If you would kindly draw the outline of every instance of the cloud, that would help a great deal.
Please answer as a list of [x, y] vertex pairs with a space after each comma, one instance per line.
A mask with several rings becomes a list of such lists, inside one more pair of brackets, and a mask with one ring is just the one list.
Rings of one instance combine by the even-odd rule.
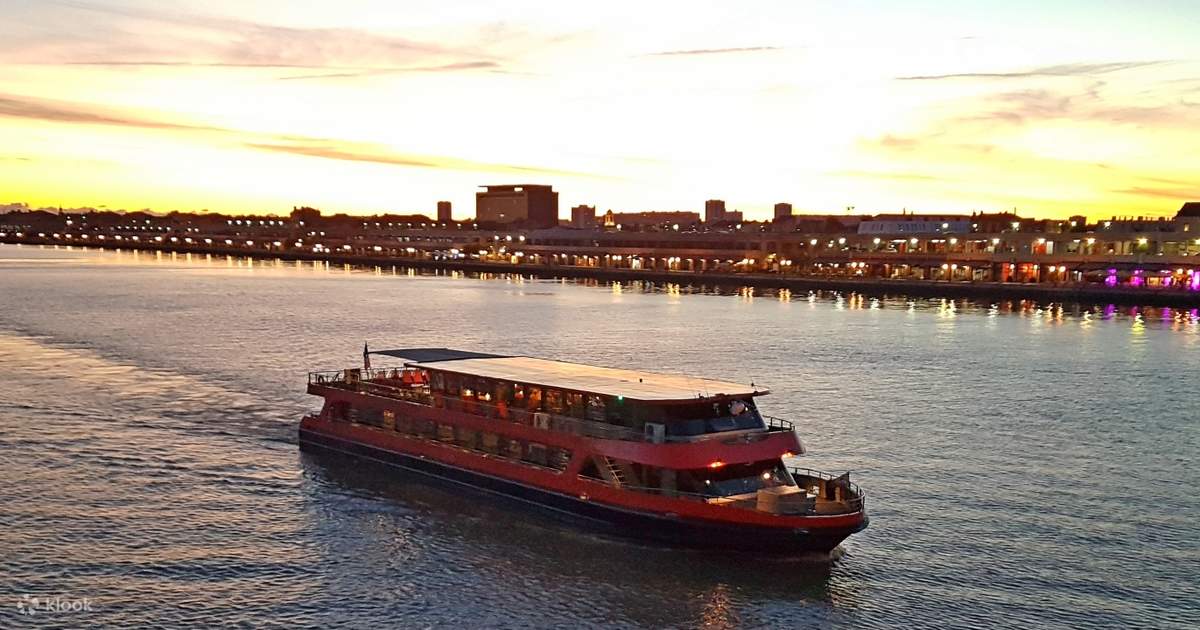
[[647, 53], [641, 56], [651, 57], [656, 56], [685, 56], [756, 52], [775, 51], [782, 50], [782, 47], [772, 46], [759, 46], [755, 47], [743, 47], [723, 48], [701, 49], [677, 50], [655, 52]]
[[487, 163], [445, 156], [427, 156], [403, 154], [379, 145], [335, 139], [268, 134], [197, 124], [175, 123], [129, 113], [117, 112], [84, 104], [35, 100], [13, 95], [0, 94], [0, 117], [4, 116], [58, 123], [100, 125], [172, 131], [205, 132], [223, 134], [239, 138], [243, 146], [258, 150], [296, 154], [327, 159], [385, 164], [398, 166], [507, 173], [534, 173], [557, 176], [603, 178], [607, 176], [534, 166]]
[[884, 135], [873, 143], [886, 148], [896, 150], [910, 150], [918, 148], [922, 141], [916, 138], [897, 136], [889, 134]]
[[948, 181], [946, 178], [917, 173], [895, 172], [884, 172], [866, 171], [847, 170], [843, 171], [830, 171], [830, 175], [846, 177], [872, 179], [880, 179], [904, 181], [921, 181], [925, 182], [932, 181]]
[[[0, 56], [9, 63], [84, 65], [116, 67], [160, 66], [246, 68], [300, 68], [346, 70], [389, 70], [415, 66], [432, 66], [481, 61], [500, 62], [493, 56], [473, 48], [358, 28], [300, 28], [267, 24], [248, 20], [146, 8], [69, 1], [49, 3], [45, 11], [28, 12], [26, 28], [0, 42]], [[454, 41], [478, 41], [467, 36]]]
[[1044, 77], [1073, 77], [1112, 73], [1124, 70], [1163, 64], [1172, 62], [1163, 60], [1149, 61], [1115, 62], [1101, 63], [1076, 63], [1047, 66], [1022, 71], [1004, 72], [981, 72], [907, 76], [895, 77], [901, 81], [932, 81], [966, 79], [1014, 79]]
[[148, 129], [202, 131], [226, 131], [219, 128], [201, 125], [182, 124], [112, 112], [99, 108], [90, 108], [76, 104], [44, 100], [38, 100], [10, 95], [0, 94], [0, 116], [65, 123], [93, 124], [144, 128]]
[[490, 61], [468, 61], [430, 66], [403, 67], [397, 68], [366, 68], [352, 69], [352, 71], [301, 75], [280, 77], [280, 80], [300, 80], [323, 79], [350, 78], [388, 74], [407, 73], [427, 73], [450, 72], [477, 70], [496, 70], [500, 68], [500, 64]]
[[960, 117], [950, 122], [998, 125], [1023, 126], [1041, 121], [1054, 120], [1147, 126], [1190, 127], [1200, 123], [1200, 105], [1180, 100], [1164, 100], [1161, 96], [1157, 104], [1130, 104], [1110, 102], [1100, 91], [1101, 84], [1082, 92], [1068, 92], [1056, 90], [1028, 90], [986, 95], [965, 109], [981, 112]]
[[317, 141], [311, 144], [291, 143], [284, 144], [260, 142], [246, 142], [246, 146], [262, 150], [289, 153], [313, 157], [338, 160], [368, 162], [394, 165], [424, 167], [438, 167], [437, 162], [391, 153], [386, 153], [378, 151], [354, 150], [347, 148], [338, 148], [328, 141]]
[[532, 173], [556, 176], [596, 178], [609, 178], [605, 176], [534, 166], [489, 163], [444, 156], [431, 156], [399, 153], [382, 146], [365, 143], [314, 138], [280, 138], [273, 141], [253, 141], [244, 143], [247, 147], [266, 151], [279, 152], [326, 159], [415, 167], [484, 172], [511, 173]]
[[1177, 200], [1181, 202], [1200, 200], [1200, 186], [1196, 186], [1189, 188], [1174, 188], [1152, 187], [1135, 186], [1129, 188], [1112, 190], [1114, 193], [1131, 195], [1143, 197], [1153, 197]]

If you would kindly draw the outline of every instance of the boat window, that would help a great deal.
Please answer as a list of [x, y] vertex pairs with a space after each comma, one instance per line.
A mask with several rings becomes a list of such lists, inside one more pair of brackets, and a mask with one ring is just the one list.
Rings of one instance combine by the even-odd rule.
[[609, 398], [606, 410], [607, 422], [619, 425], [625, 425], [630, 419], [630, 415], [628, 407], [623, 397]]
[[667, 426], [667, 434], [674, 436], [691, 436], [726, 431], [764, 428], [765, 426], [751, 398], [723, 401], [691, 403], [687, 404], [659, 405], [654, 410], [658, 417], [657, 421], [653, 416], [647, 420], [664, 422]]
[[512, 401], [512, 387], [508, 382], [496, 381], [493, 387], [494, 396], [497, 403], [508, 403]]
[[583, 394], [577, 393], [569, 393], [566, 395], [569, 416], [580, 418], [584, 418], [584, 409]]
[[545, 445], [539, 443], [529, 442], [525, 451], [523, 461], [543, 466], [546, 466], [548, 462], [548, 453]]
[[602, 397], [598, 395], [587, 395], [587, 406], [586, 419], [596, 422], [605, 422], [606, 418], [606, 408], [605, 403]]
[[542, 403], [542, 389], [538, 387], [529, 387], [527, 390], [526, 409], [533, 411], [537, 411], [541, 409]]
[[551, 448], [548, 457], [548, 466], [557, 470], [562, 471], [566, 469], [572, 457], [572, 451], [568, 449], [558, 448]]
[[545, 390], [545, 402], [544, 409], [552, 413], [562, 414], [565, 410], [563, 393], [559, 390], [549, 388]]
[[781, 462], [777, 460], [767, 460], [746, 464], [728, 465], [713, 469], [712, 468], [682, 471], [679, 477], [680, 489], [710, 496], [727, 496], [752, 493], [762, 488], [781, 486], [795, 486], [795, 482]]
[[443, 373], [435, 371], [431, 373], [430, 382], [430, 386], [433, 391], [438, 392], [443, 391], [445, 386]]
[[598, 468], [593, 458], [589, 457], [580, 470], [580, 476], [598, 480], [602, 478]]

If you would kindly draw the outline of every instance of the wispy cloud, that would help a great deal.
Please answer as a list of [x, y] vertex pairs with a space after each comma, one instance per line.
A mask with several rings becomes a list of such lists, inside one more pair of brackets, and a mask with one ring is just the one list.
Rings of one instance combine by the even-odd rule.
[[216, 127], [172, 122], [99, 108], [56, 101], [33, 99], [11, 95], [0, 94], [0, 116], [38, 120], [50, 122], [91, 124], [165, 130], [210, 131], [226, 131]]
[[945, 178], [920, 173], [900, 172], [865, 171], [853, 170], [844, 170], [842, 171], [833, 171], [829, 172], [830, 175], [855, 178], [926, 182], [937, 181], [949, 181]]
[[895, 79], [902, 81], [932, 81], [966, 79], [1015, 79], [1045, 77], [1072, 77], [1100, 75], [1125, 70], [1169, 63], [1165, 60], [1139, 61], [1096, 63], [1074, 63], [1040, 67], [1027, 70], [1004, 72], [979, 72], [902, 76]]
[[775, 51], [782, 50], [782, 47], [772, 46], [757, 46], [755, 47], [741, 47], [721, 48], [699, 49], [675, 50], [646, 53], [642, 55], [646, 57], [665, 56], [684, 56], [707, 55]]
[[241, 145], [252, 149], [344, 161], [367, 162], [399, 166], [485, 172], [532, 173], [557, 176], [603, 178], [607, 176], [537, 166], [488, 163], [446, 156], [433, 156], [402, 153], [381, 145], [336, 139], [259, 133], [215, 126], [169, 121], [141, 114], [94, 107], [86, 104], [39, 100], [15, 95], [0, 94], [0, 116], [60, 123], [112, 126], [164, 131], [209, 132], [237, 138]]
[[979, 112], [962, 116], [952, 122], [997, 125], [1021, 126], [1049, 120], [1068, 120], [1078, 122], [1172, 127], [1177, 126], [1190, 127], [1200, 122], [1200, 105], [1177, 99], [1171, 100], [1160, 98], [1158, 102], [1144, 101], [1150, 104], [1114, 102], [1101, 93], [1098, 85], [1082, 91], [1048, 90], [1042, 89], [1007, 92], [986, 95], [965, 110]]
[[1187, 201], [1200, 200], [1200, 185], [1196, 185], [1190, 188], [1176, 188], [1136, 186], [1128, 188], [1113, 190], [1114, 193], [1145, 197], [1152, 197], [1176, 200], [1182, 202]]
[[[162, 66], [187, 67], [326, 69], [348, 71], [392, 71], [414, 66], [431, 66], [486, 62], [497, 63], [501, 60], [470, 45], [462, 46], [360, 28], [304, 28], [275, 25], [227, 17], [215, 17], [166, 9], [65, 1], [53, 3], [57, 12], [30, 12], [33, 20], [19, 35], [0, 41], [0, 60], [12, 63], [82, 65], [116, 67]], [[82, 11], [96, 16], [85, 19], [79, 16]]]
[[424, 66], [389, 68], [358, 68], [347, 71], [300, 75], [280, 77], [280, 80], [303, 80], [352, 78], [390, 74], [456, 72], [476, 70], [497, 70], [501, 68], [501, 64], [491, 61], [468, 61], [428, 66]]
[[433, 156], [401, 153], [384, 146], [366, 143], [314, 138], [280, 138], [273, 141], [256, 141], [244, 143], [249, 147], [261, 150], [334, 160], [375, 163], [379, 164], [483, 172], [535, 174], [569, 177], [608, 178], [600, 175], [535, 166], [489, 163], [444, 156]]

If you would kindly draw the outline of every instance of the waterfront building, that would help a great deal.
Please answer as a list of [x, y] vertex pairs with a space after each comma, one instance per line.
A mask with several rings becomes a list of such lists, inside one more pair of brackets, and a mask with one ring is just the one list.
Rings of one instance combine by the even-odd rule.
[[643, 212], [626, 212], [612, 213], [611, 220], [617, 225], [621, 225], [623, 229], [635, 228], [640, 229], [652, 228], [669, 229], [691, 229], [697, 227], [700, 222], [701, 218], [699, 213], [690, 211], [645, 211]]
[[932, 234], [967, 233], [972, 231], [972, 218], [964, 215], [919, 215], [903, 213], [905, 214], [880, 214], [858, 224], [857, 233], [862, 234], [895, 235], [900, 234]]
[[[96, 211], [62, 213], [21, 209], [0, 215], [0, 242], [146, 248], [218, 254], [327, 255], [437, 261], [452, 260], [520, 266], [573, 267], [704, 273], [744, 272], [799, 277], [846, 277], [930, 281], [1032, 283], [1065, 286], [1107, 286], [1200, 292], [1200, 202], [1189, 202], [1171, 219], [1115, 217], [1088, 225], [1082, 215], [1068, 220], [1030, 220], [1009, 212], [950, 215], [795, 215], [776, 223], [746, 223], [737, 228], [728, 219], [711, 229], [664, 229], [667, 220], [685, 217], [698, 222], [697, 213], [606, 213], [606, 222], [615, 229], [582, 231], [552, 227], [538, 229], [516, 223], [440, 225], [421, 215], [324, 216], [312, 208], [296, 208], [291, 217], [173, 213], [166, 215]], [[646, 226], [615, 227], [627, 217], [653, 217]], [[859, 229], [871, 223], [885, 227]]]
[[548, 185], [520, 184], [522, 185], [484, 185], [485, 191], [476, 192], [476, 220], [479, 224], [536, 228], [545, 228], [558, 226], [558, 194]]
[[595, 206], [581, 205], [573, 206], [571, 210], [571, 227], [578, 229], [591, 229], [595, 227], [597, 223], [596, 209]]
[[714, 199], [710, 199], [705, 202], [705, 212], [704, 219], [705, 223], [711, 224], [725, 221], [726, 208], [724, 200]]
[[437, 201], [437, 221], [440, 223], [453, 223], [452, 212], [452, 206], [450, 201]]

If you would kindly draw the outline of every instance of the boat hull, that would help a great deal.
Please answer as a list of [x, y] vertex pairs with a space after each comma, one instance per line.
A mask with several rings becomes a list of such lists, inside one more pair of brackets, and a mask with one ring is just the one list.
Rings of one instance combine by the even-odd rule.
[[867, 526], [867, 517], [845, 527], [787, 528], [716, 522], [684, 517], [669, 513], [655, 513], [606, 504], [578, 496], [540, 488], [521, 482], [438, 461], [430, 457], [366, 443], [301, 425], [298, 438], [302, 447], [320, 449], [368, 459], [444, 482], [509, 499], [518, 504], [573, 521], [595, 530], [622, 537], [639, 539], [683, 547], [795, 554], [819, 553], [828, 554], [847, 537]]

